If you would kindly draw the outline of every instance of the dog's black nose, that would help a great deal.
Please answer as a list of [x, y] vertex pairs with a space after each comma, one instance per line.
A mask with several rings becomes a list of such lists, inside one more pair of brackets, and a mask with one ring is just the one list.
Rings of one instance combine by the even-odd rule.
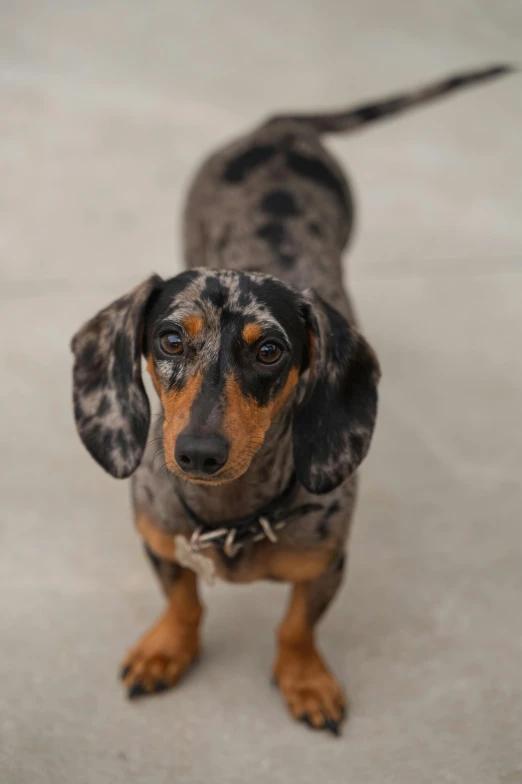
[[210, 475], [215, 473], [224, 466], [228, 458], [228, 445], [225, 439], [218, 435], [203, 437], [197, 437], [186, 434], [180, 434], [177, 439], [175, 450], [175, 457], [178, 464], [185, 473], [195, 475]]

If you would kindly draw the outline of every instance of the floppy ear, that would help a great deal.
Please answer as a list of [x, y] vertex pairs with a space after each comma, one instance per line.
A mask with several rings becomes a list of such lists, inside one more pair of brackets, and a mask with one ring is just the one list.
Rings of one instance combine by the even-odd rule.
[[79, 435], [88, 451], [103, 468], [118, 479], [130, 476], [139, 464], [145, 448], [150, 419], [150, 407], [141, 376], [141, 362], [144, 316], [153, 293], [160, 289], [163, 280], [157, 276], [152, 276], [129, 293], [114, 302], [86, 323], [72, 339], [71, 347], [74, 354], [73, 383], [74, 414]]
[[334, 309], [313, 292], [304, 292], [304, 314], [309, 336], [309, 379], [305, 395], [294, 416], [294, 458], [297, 478], [310, 493], [320, 494], [330, 492], [354, 472], [368, 451], [375, 423], [377, 408], [377, 386], [380, 376], [379, 364], [373, 350], [362, 336]]

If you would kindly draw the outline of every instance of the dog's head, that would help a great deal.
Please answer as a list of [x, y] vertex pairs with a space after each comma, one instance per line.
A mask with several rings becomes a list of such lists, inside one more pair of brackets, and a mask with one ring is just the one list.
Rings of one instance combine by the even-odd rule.
[[295, 405], [293, 422], [294, 456], [298, 479], [311, 493], [324, 493], [334, 488], [354, 471], [368, 450], [376, 416], [379, 369], [375, 355], [365, 340], [343, 317], [311, 291], [299, 293], [278, 280], [256, 273], [192, 270], [166, 281], [154, 276], [97, 314], [73, 337], [74, 367], [74, 412], [79, 433], [90, 454], [115, 477], [128, 477], [138, 466], [145, 450], [151, 412], [141, 376], [142, 354], [163, 407], [165, 464], [172, 473], [191, 481], [217, 484], [234, 480], [246, 472], [274, 420], [289, 406]]

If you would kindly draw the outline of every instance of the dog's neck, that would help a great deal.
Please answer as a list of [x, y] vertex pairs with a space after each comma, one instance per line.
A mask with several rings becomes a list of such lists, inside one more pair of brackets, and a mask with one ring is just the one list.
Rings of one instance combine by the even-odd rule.
[[243, 517], [260, 509], [283, 491], [290, 481], [293, 470], [292, 435], [293, 405], [289, 404], [271, 425], [266, 435], [264, 443], [254, 457], [248, 470], [239, 478], [231, 482], [213, 487], [189, 482], [176, 477], [174, 479], [177, 492], [199, 518], [210, 524], [225, 520]]

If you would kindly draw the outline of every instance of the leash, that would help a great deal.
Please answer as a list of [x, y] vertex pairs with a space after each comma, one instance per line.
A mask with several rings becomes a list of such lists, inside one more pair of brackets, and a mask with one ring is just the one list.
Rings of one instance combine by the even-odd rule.
[[258, 542], [265, 539], [275, 544], [278, 540], [278, 534], [288, 523], [294, 514], [285, 517], [285, 506], [292, 501], [295, 496], [298, 485], [295, 473], [293, 473], [286, 488], [275, 498], [255, 512], [245, 517], [222, 521], [215, 523], [211, 527], [196, 514], [182, 497], [178, 494], [179, 499], [194, 527], [194, 531], [188, 543], [193, 553], [197, 553], [211, 546], [221, 548], [226, 556], [232, 560], [249, 542]]

